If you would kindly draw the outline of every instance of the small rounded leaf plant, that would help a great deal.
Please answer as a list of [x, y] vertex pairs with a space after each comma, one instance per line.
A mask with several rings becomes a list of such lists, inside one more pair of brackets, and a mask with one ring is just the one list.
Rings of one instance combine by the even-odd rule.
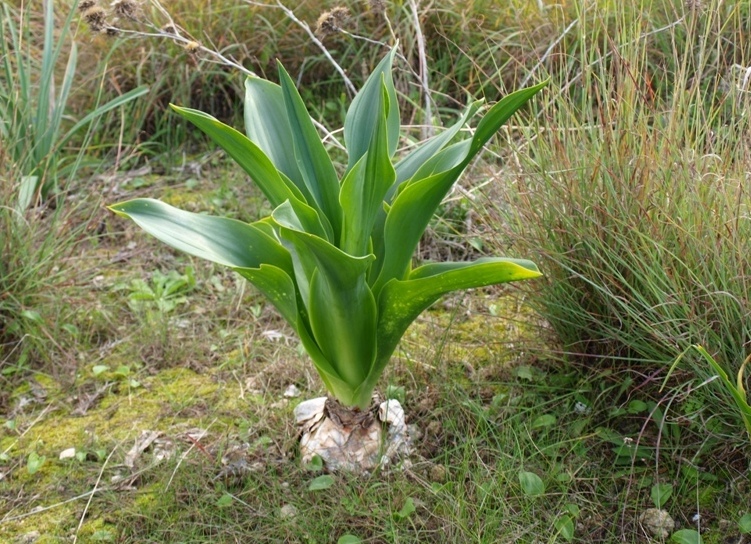
[[279, 64], [279, 85], [252, 76], [245, 81], [245, 135], [200, 111], [175, 106], [171, 107], [207, 134], [247, 172], [273, 206], [271, 215], [253, 223], [186, 212], [154, 199], [136, 199], [110, 206], [115, 213], [129, 217], [147, 232], [177, 249], [231, 268], [254, 284], [273, 304], [298, 335], [330, 394], [344, 405], [364, 409], [369, 405], [376, 384], [405, 330], [423, 310], [451, 291], [532, 278], [541, 275], [536, 266], [528, 260], [484, 257], [473, 262], [440, 262], [412, 268], [413, 252], [437, 207], [472, 159], [508, 118], [546, 84], [541, 84], [512, 93], [486, 111], [470, 138], [459, 139], [460, 130], [482, 105], [473, 101], [455, 125], [411, 149], [401, 160], [394, 160], [400, 132], [400, 115], [391, 73], [394, 49], [379, 64], [354, 99], [346, 115], [343, 134], [349, 161], [341, 179], [290, 76]]

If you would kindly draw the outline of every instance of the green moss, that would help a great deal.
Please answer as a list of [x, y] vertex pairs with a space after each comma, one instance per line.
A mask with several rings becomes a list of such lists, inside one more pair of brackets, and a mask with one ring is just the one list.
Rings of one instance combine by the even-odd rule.
[[[66, 503], [36, 514], [31, 515], [20, 520], [0, 523], [0, 542], [13, 542], [16, 538], [36, 531], [41, 536], [34, 544], [56, 544], [70, 541], [66, 536], [74, 531], [80, 516], [80, 505], [73, 503]], [[53, 495], [46, 493], [44, 506], [52, 506], [58, 498]]]
[[516, 360], [521, 350], [521, 345], [540, 344], [539, 328], [535, 323], [533, 312], [518, 303], [514, 297], [487, 297], [486, 299], [473, 301], [475, 308], [459, 308], [455, 311], [443, 309], [440, 303], [412, 325], [407, 334], [407, 340], [423, 344], [421, 349], [431, 348], [445, 361], [449, 363], [469, 362], [477, 369], [487, 366], [508, 364]]

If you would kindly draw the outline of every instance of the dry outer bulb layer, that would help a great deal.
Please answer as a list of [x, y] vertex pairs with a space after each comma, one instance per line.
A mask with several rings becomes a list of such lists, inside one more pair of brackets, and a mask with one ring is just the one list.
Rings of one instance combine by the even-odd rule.
[[372, 469], [379, 465], [394, 461], [399, 458], [408, 456], [410, 452], [410, 440], [401, 404], [394, 399], [375, 404], [369, 409], [364, 411], [349, 409], [326, 396], [301, 402], [294, 411], [297, 424], [302, 434], [300, 444], [303, 464], [309, 463], [315, 455], [319, 455], [329, 470], [346, 470], [359, 472]]

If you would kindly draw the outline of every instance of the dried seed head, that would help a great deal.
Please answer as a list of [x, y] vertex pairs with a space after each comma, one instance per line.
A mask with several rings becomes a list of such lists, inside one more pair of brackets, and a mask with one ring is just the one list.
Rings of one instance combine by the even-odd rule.
[[701, 13], [704, 9], [704, 5], [702, 0], [685, 0], [685, 8], [689, 11]]
[[86, 12], [88, 10], [93, 7], [97, 4], [96, 0], [82, 0], [78, 5], [78, 10], [82, 13]]
[[321, 14], [316, 23], [316, 34], [323, 36], [330, 34], [339, 32], [350, 17], [350, 13], [348, 9], [344, 7], [334, 7], [331, 11], [327, 11]]
[[376, 13], [381, 14], [385, 12], [386, 6], [384, 0], [369, 0], [369, 4], [370, 10]]
[[132, 20], [137, 20], [137, 15], [139, 14], [140, 8], [139, 4], [133, 0], [117, 0], [111, 4], [113, 12], [116, 16]]
[[191, 42], [186, 43], [184, 47], [187, 52], [192, 54], [199, 50], [201, 46], [199, 42], [193, 41], [189, 41]]
[[171, 23], [167, 24], [161, 28], [161, 32], [168, 34], [177, 35], [179, 35], [178, 31], [175, 25]]
[[92, 30], [97, 32], [103, 30], [106, 25], [106, 13], [104, 9], [96, 5], [86, 10], [83, 14], [85, 20]]

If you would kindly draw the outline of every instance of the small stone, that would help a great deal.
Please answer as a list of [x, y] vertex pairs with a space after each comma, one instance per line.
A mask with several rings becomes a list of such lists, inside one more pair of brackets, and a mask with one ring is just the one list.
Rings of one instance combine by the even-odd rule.
[[297, 397], [301, 395], [301, 393], [298, 387], [294, 384], [290, 384], [285, 390], [283, 394], [284, 397], [289, 398], [293, 398]]
[[284, 519], [294, 518], [298, 512], [297, 508], [293, 505], [287, 504], [281, 508], [280, 513], [280, 517]]
[[675, 522], [666, 510], [651, 508], [644, 511], [639, 517], [639, 521], [646, 530], [653, 536], [660, 538], [667, 538], [675, 527]]
[[59, 458], [60, 460], [71, 459], [75, 457], [76, 455], [76, 449], [72, 447], [64, 450], [59, 454]]

